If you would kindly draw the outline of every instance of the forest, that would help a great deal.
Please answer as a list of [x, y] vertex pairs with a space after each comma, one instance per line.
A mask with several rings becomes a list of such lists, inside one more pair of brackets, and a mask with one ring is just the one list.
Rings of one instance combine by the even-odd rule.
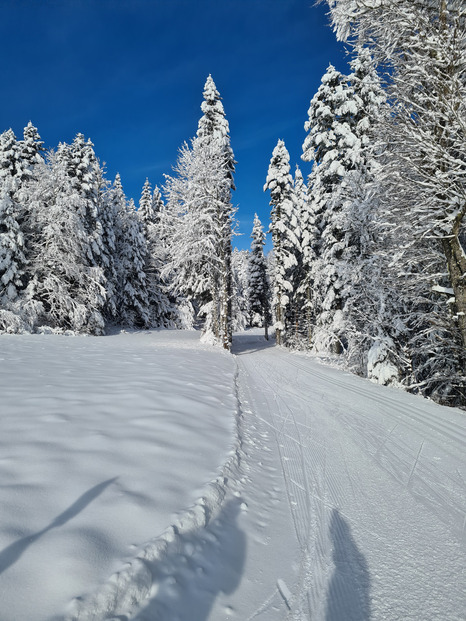
[[[232, 250], [235, 227], [234, 189], [235, 158], [222, 100], [211, 75], [205, 84], [197, 133], [179, 149], [179, 158], [160, 189], [145, 181], [138, 204], [126, 197], [119, 174], [110, 182], [90, 140], [78, 133], [73, 142], [45, 151], [37, 128], [30, 122], [19, 140], [10, 129], [0, 135], [0, 333], [80, 333], [103, 336], [111, 327], [201, 329], [205, 340], [230, 350], [233, 332], [252, 326], [270, 328], [280, 346], [336, 357], [348, 370], [379, 383], [399, 386], [447, 405], [466, 406], [466, 8], [461, 0], [327, 0], [335, 33], [351, 50], [347, 75], [329, 65], [312, 100], [304, 123], [302, 160], [312, 166], [306, 180], [298, 167], [292, 172], [286, 144], [279, 139], [261, 183], [270, 197], [270, 224], [255, 218], [250, 251]], [[273, 251], [264, 256], [266, 228], [273, 238]]]

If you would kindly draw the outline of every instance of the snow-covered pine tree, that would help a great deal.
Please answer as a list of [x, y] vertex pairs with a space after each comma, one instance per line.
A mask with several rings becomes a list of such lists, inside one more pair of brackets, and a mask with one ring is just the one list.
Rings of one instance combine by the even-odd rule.
[[24, 253], [24, 238], [18, 220], [18, 208], [13, 196], [13, 180], [5, 179], [1, 182], [0, 193], [0, 307], [8, 306], [10, 302], [14, 302], [24, 285], [23, 280], [26, 261]]
[[176, 310], [169, 298], [167, 286], [162, 280], [161, 273], [166, 254], [163, 246], [161, 220], [161, 212], [164, 206], [159, 189], [156, 187], [152, 195], [150, 182], [146, 179], [142, 191], [137, 214], [142, 223], [146, 241], [147, 252], [145, 270], [147, 277], [151, 319], [151, 324], [155, 327], [173, 327], [176, 322]]
[[204, 114], [200, 120], [197, 135], [189, 147], [186, 143], [181, 149], [173, 178], [168, 176], [165, 188], [170, 225], [170, 257], [163, 274], [172, 284], [174, 295], [192, 301], [196, 315], [205, 318], [203, 330], [206, 338], [213, 338], [229, 350], [231, 343], [231, 241], [234, 210], [231, 203], [231, 193], [233, 186], [234, 159], [230, 144], [229, 129], [220, 96], [210, 75], [204, 88], [204, 100], [201, 107]]
[[295, 270], [293, 287], [294, 293], [293, 301], [294, 325], [294, 343], [296, 347], [308, 346], [310, 342], [311, 321], [310, 316], [311, 305], [310, 304], [311, 297], [309, 276], [310, 272], [303, 266], [307, 265], [310, 248], [307, 244], [309, 243], [309, 232], [310, 228], [307, 191], [307, 187], [300, 169], [297, 164], [293, 181], [293, 196], [295, 203], [295, 210], [297, 221], [297, 234], [299, 245], [296, 255], [297, 261], [297, 265]]
[[138, 211], [138, 215], [145, 224], [149, 223], [153, 223], [155, 220], [155, 213], [153, 212], [152, 201], [152, 190], [151, 185], [147, 177], [143, 186], [141, 196], [139, 202]]
[[194, 139], [191, 149], [186, 143], [180, 150], [178, 161], [174, 169], [175, 176], [167, 178], [165, 188], [169, 221], [169, 259], [162, 274], [171, 284], [174, 297], [193, 304], [195, 317], [205, 319], [203, 329], [206, 338], [213, 338], [221, 341], [220, 312], [220, 294], [223, 270], [223, 253], [219, 247], [219, 238], [222, 233], [218, 214], [224, 205], [223, 198], [230, 185], [229, 179], [225, 177], [224, 157], [215, 144], [204, 144]]
[[[75, 191], [85, 201], [86, 209], [82, 217], [88, 245], [86, 253], [90, 267], [102, 267], [102, 283], [106, 292], [107, 286], [104, 273], [107, 261], [105, 256], [104, 235], [100, 211], [100, 203], [102, 196], [106, 189], [106, 184], [103, 185], [103, 172], [95, 154], [92, 143], [88, 138], [87, 142], [83, 134], [78, 133], [74, 139], [72, 144], [60, 143], [57, 152], [57, 157], [65, 163], [66, 170]], [[106, 314], [106, 294], [102, 299], [102, 313]]]
[[386, 150], [380, 134], [387, 112], [386, 95], [374, 65], [369, 49], [356, 45], [350, 65], [352, 70], [348, 80], [362, 103], [353, 118], [352, 131], [360, 139], [361, 150], [355, 166], [348, 174], [345, 180], [346, 209], [348, 213], [348, 233], [352, 252], [346, 264], [347, 272], [344, 278], [344, 310], [347, 346], [346, 356], [350, 369], [380, 383], [398, 383], [403, 364], [400, 355], [400, 347], [396, 345], [404, 328], [400, 315], [401, 304], [397, 290], [398, 284], [387, 280], [388, 266], [387, 237], [390, 233], [386, 228], [378, 194], [377, 171], [380, 165], [375, 159]]
[[249, 305], [250, 301], [249, 290], [248, 270], [249, 264], [249, 252], [245, 250], [239, 251], [236, 247], [232, 254], [232, 327], [233, 331], [242, 331], [250, 325], [250, 309]]
[[348, 196], [350, 187], [353, 182], [353, 173], [361, 164], [361, 141], [355, 131], [357, 115], [362, 108], [362, 101], [348, 83], [346, 78], [330, 64], [324, 76], [317, 93], [312, 100], [308, 113], [310, 118], [304, 126], [308, 134], [303, 145], [303, 160], [315, 162], [309, 180], [310, 197], [312, 204], [309, 209], [314, 215], [314, 222], [311, 226], [317, 226], [320, 236], [320, 243], [317, 247], [317, 262], [313, 269], [316, 321], [313, 346], [317, 349], [340, 353], [347, 344], [343, 311], [348, 287], [344, 280], [350, 276], [347, 267], [355, 255], [354, 241], [350, 233], [351, 228]]
[[235, 161], [230, 139], [229, 127], [220, 95], [210, 74], [205, 83], [201, 108], [203, 115], [199, 120], [196, 141], [204, 147], [217, 150], [223, 159], [223, 169], [225, 178], [229, 183], [222, 183], [218, 186], [217, 207], [217, 235], [218, 253], [221, 266], [219, 277], [219, 299], [218, 338], [225, 349], [231, 349], [232, 331], [231, 321], [232, 287], [231, 283], [232, 223], [234, 211], [231, 201], [231, 193], [235, 188], [233, 177], [235, 169]]
[[466, 371], [466, 255], [462, 240], [465, 228], [466, 202], [463, 179], [466, 162], [466, 85], [465, 76], [466, 6], [462, 0], [429, 0], [370, 3], [364, 0], [333, 0], [329, 4], [337, 34], [342, 39], [351, 38], [370, 47], [378, 63], [390, 68], [386, 72], [392, 109], [386, 123], [385, 140], [387, 147], [379, 177], [384, 193], [385, 215], [394, 229], [391, 270], [403, 279], [410, 331], [407, 347], [411, 360], [412, 372], [406, 381], [443, 401], [465, 401], [464, 386]]
[[31, 210], [31, 226], [36, 231], [37, 241], [31, 249], [31, 279], [25, 293], [25, 307], [34, 310], [33, 322], [37, 326], [47, 326], [55, 329], [100, 335], [104, 333], [105, 322], [101, 312], [105, 294], [103, 272], [102, 268], [89, 265], [87, 232], [85, 227], [86, 201], [77, 191], [73, 179], [69, 178], [67, 165], [61, 154], [51, 152], [48, 156], [48, 162], [37, 164], [37, 179], [30, 192]]
[[24, 251], [27, 262], [24, 282], [26, 287], [33, 275], [30, 270], [30, 264], [29, 259], [34, 247], [38, 242], [38, 231], [33, 228], [34, 215], [31, 211], [32, 207], [31, 195], [38, 180], [38, 175], [42, 169], [44, 146], [37, 129], [30, 121], [23, 131], [23, 140], [18, 142], [19, 157], [21, 164], [20, 183], [15, 195], [15, 197], [20, 206], [21, 222], [21, 227], [24, 238]]
[[204, 86], [203, 97], [204, 100], [201, 105], [201, 109], [203, 114], [198, 123], [197, 137], [203, 143], [207, 142], [210, 143], [214, 141], [218, 144], [224, 154], [225, 164], [225, 169], [230, 182], [230, 189], [235, 190], [233, 175], [235, 168], [235, 161], [230, 139], [229, 124], [225, 114], [221, 98], [211, 75], [209, 75]]
[[152, 214], [154, 214], [154, 224], [158, 224], [161, 221], [163, 212], [165, 207], [162, 196], [161, 192], [158, 186], [155, 186], [152, 197]]
[[271, 296], [269, 277], [267, 268], [266, 257], [264, 256], [265, 234], [261, 222], [255, 213], [251, 237], [252, 241], [249, 256], [249, 283], [248, 287], [249, 291], [250, 326], [264, 327], [266, 341], [268, 339], [268, 327], [271, 322], [271, 314], [270, 310]]
[[34, 169], [36, 165], [42, 161], [42, 154], [44, 150], [43, 143], [36, 127], [31, 122], [30, 121], [23, 131], [23, 140], [18, 143], [19, 153], [21, 163], [22, 181], [34, 178]]
[[[20, 149], [13, 131], [9, 129], [0, 135], [0, 308], [6, 311], [3, 315], [3, 329], [12, 330], [22, 322], [15, 316], [19, 313], [15, 305], [19, 292], [26, 287], [26, 260], [22, 227], [23, 211], [18, 199], [17, 194], [21, 186], [22, 171]], [[7, 325], [10, 320], [12, 321], [11, 327]]]
[[298, 225], [293, 194], [293, 182], [290, 172], [289, 154], [283, 141], [279, 140], [273, 152], [264, 189], [270, 191], [271, 221], [270, 229], [274, 248], [275, 268], [273, 282], [273, 302], [275, 318], [274, 326], [277, 344], [286, 345], [291, 329], [289, 324], [292, 313], [291, 302], [293, 295], [294, 271], [297, 265], [296, 253], [299, 247], [297, 232]]
[[133, 200], [127, 201], [122, 188], [120, 176], [117, 175], [113, 186], [114, 202], [118, 215], [117, 244], [117, 259], [119, 283], [118, 292], [118, 315], [120, 324], [133, 328], [146, 328], [151, 326], [151, 320], [148, 278], [145, 270], [147, 263], [147, 245], [142, 221], [138, 217]]
[[94, 266], [102, 264], [103, 244], [103, 233], [99, 210], [99, 204], [103, 174], [93, 148], [93, 144], [90, 139], [86, 140], [82, 133], [78, 133], [69, 148], [68, 167], [68, 172], [77, 193], [86, 200], [86, 211], [84, 223], [88, 234], [89, 246], [88, 252], [90, 264]]
[[97, 168], [98, 190], [98, 219], [100, 226], [101, 234], [101, 249], [98, 261], [98, 265], [103, 271], [106, 292], [104, 305], [102, 311], [106, 323], [115, 322], [118, 316], [118, 311], [117, 307], [118, 301], [118, 269], [117, 264], [118, 258], [116, 237], [118, 226], [118, 213], [115, 208], [112, 190], [110, 185], [103, 175], [103, 170], [100, 166]]
[[16, 192], [20, 185], [22, 174], [21, 151], [20, 146], [13, 131], [10, 129], [0, 134], [0, 183], [7, 179], [11, 187], [9, 191]]

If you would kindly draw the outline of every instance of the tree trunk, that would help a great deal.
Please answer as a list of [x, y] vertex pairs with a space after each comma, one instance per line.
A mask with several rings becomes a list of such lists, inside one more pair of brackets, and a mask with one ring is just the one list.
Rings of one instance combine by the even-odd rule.
[[466, 348], [466, 256], [460, 242], [457, 234], [442, 240], [443, 248], [445, 254], [452, 287], [454, 292], [457, 320], [464, 347]]
[[268, 322], [267, 311], [266, 307], [263, 307], [263, 314], [264, 332], [265, 340], [269, 341], [268, 330]]
[[[276, 322], [282, 324], [282, 314], [281, 299], [281, 295], [280, 291], [277, 295], [277, 301], [275, 309], [276, 318]], [[278, 345], [282, 345], [282, 332], [281, 328], [276, 328], [275, 332], [276, 340], [276, 344]]]

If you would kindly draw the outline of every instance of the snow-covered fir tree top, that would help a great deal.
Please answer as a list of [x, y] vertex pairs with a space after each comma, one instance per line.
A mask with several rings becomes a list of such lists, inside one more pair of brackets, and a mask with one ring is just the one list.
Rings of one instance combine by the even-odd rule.
[[203, 114], [198, 123], [197, 139], [201, 141], [215, 141], [221, 146], [224, 151], [225, 157], [225, 166], [231, 180], [231, 189], [235, 189], [233, 181], [233, 174], [235, 170], [235, 163], [234, 154], [230, 144], [229, 124], [226, 118], [220, 95], [210, 74], [206, 81], [203, 93], [203, 100], [201, 107]]
[[343, 176], [347, 170], [357, 165], [361, 158], [362, 142], [356, 130], [358, 119], [364, 117], [364, 103], [346, 77], [329, 64], [316, 94], [312, 99], [308, 113], [309, 118], [305, 125], [305, 129], [309, 132], [304, 141], [302, 160], [307, 161], [313, 161], [318, 165], [324, 167], [328, 178], [326, 182], [332, 183], [338, 178]]
[[41, 159], [40, 153], [44, 150], [43, 143], [36, 127], [31, 122], [24, 128], [23, 135], [23, 140], [19, 144], [21, 153], [21, 157], [23, 161], [23, 167], [27, 173], [31, 173], [32, 169]]
[[213, 80], [211, 75], [209, 75], [204, 86], [203, 96], [204, 100], [201, 105], [203, 115], [199, 121], [197, 133], [197, 137], [214, 137], [221, 140], [226, 145], [229, 141], [229, 125], [225, 115], [224, 109], [220, 95]]
[[262, 224], [256, 212], [254, 218], [253, 227], [251, 235], [251, 239], [253, 240], [251, 244], [251, 252], [258, 246], [265, 246], [265, 234], [263, 230]]
[[152, 200], [152, 209], [155, 214], [158, 214], [163, 209], [164, 205], [161, 192], [158, 186], [155, 186], [153, 193]]
[[273, 151], [264, 188], [264, 191], [270, 190], [272, 195], [279, 188], [291, 187], [292, 182], [292, 178], [290, 174], [290, 156], [283, 140], [279, 139]]
[[[16, 137], [13, 131], [10, 129], [0, 134], [0, 181], [9, 178], [13, 179], [20, 174], [21, 170], [20, 159], [20, 154]], [[11, 189], [16, 189], [14, 182]]]
[[142, 221], [147, 224], [152, 222], [154, 218], [152, 210], [152, 190], [151, 185], [148, 179], [146, 178], [142, 191], [140, 200], [139, 205], [138, 214]]

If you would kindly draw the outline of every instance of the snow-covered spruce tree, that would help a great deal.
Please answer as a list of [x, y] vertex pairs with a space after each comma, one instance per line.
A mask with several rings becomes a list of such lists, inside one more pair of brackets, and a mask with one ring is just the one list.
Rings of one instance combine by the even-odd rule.
[[26, 261], [23, 230], [22, 229], [23, 211], [17, 195], [21, 185], [22, 174], [20, 148], [11, 128], [0, 135], [0, 304], [1, 316], [0, 329], [7, 331], [15, 331], [23, 324], [19, 317], [20, 311], [18, 307], [18, 295], [26, 286]]
[[[302, 342], [305, 347], [311, 347], [312, 345], [317, 312], [316, 299], [314, 287], [317, 265], [317, 261], [321, 240], [319, 225], [321, 215], [317, 210], [321, 207], [314, 202], [313, 195], [312, 178], [309, 176], [309, 183], [306, 187], [302, 187], [299, 178], [295, 176], [295, 192], [297, 196], [299, 210], [298, 214], [301, 236], [301, 268], [297, 293], [302, 304], [300, 309], [301, 315], [301, 333], [303, 338]], [[301, 194], [305, 189], [306, 193], [303, 201]]]
[[97, 171], [98, 203], [98, 221], [100, 225], [100, 232], [101, 250], [98, 256], [98, 265], [103, 271], [104, 280], [106, 292], [104, 305], [102, 311], [106, 323], [115, 322], [118, 316], [118, 311], [117, 307], [118, 301], [118, 271], [117, 262], [118, 260], [116, 235], [118, 227], [118, 212], [116, 211], [111, 190], [110, 184], [104, 177], [102, 167], [98, 166]]
[[294, 271], [297, 265], [296, 255], [299, 244], [297, 233], [297, 220], [293, 195], [293, 182], [290, 173], [289, 155], [284, 142], [279, 140], [273, 152], [264, 189], [270, 191], [271, 221], [270, 230], [272, 237], [274, 252], [275, 266], [273, 282], [273, 301], [275, 320], [274, 326], [277, 344], [286, 345], [291, 330], [290, 321], [292, 315], [291, 300], [293, 296]]
[[341, 353], [346, 343], [343, 309], [345, 302], [345, 275], [349, 275], [346, 265], [353, 257], [355, 250], [352, 245], [348, 208], [347, 189], [350, 180], [348, 174], [361, 164], [361, 139], [355, 134], [356, 117], [362, 106], [362, 102], [348, 83], [346, 78], [330, 64], [324, 76], [317, 93], [311, 101], [305, 129], [309, 132], [303, 145], [303, 160], [315, 162], [309, 180], [309, 198], [312, 204], [308, 209], [315, 215], [311, 227], [317, 227], [321, 241], [316, 247], [317, 260], [312, 269], [316, 320], [313, 342], [313, 346], [318, 350]]
[[26, 266], [25, 285], [29, 282], [33, 275], [30, 270], [30, 264], [29, 259], [34, 247], [38, 242], [38, 231], [33, 227], [34, 217], [32, 210], [32, 206], [31, 195], [37, 182], [44, 161], [43, 156], [44, 151], [43, 144], [37, 129], [30, 121], [23, 131], [23, 140], [18, 142], [19, 156], [21, 164], [20, 183], [18, 189], [16, 190], [15, 197], [20, 206], [21, 220], [21, 227], [24, 238], [24, 249], [27, 262]]
[[229, 350], [231, 343], [231, 241], [234, 210], [231, 203], [231, 192], [234, 187], [233, 183], [234, 159], [230, 144], [229, 129], [219, 94], [210, 75], [206, 82], [202, 106], [203, 116], [200, 120], [197, 135], [190, 147], [186, 144], [181, 149], [174, 177], [168, 177], [165, 189], [168, 199], [167, 205], [170, 216], [171, 256], [163, 274], [172, 282], [174, 294], [193, 302], [197, 317], [205, 317], [203, 330], [206, 338], [213, 338]]
[[311, 286], [309, 264], [309, 259], [312, 248], [310, 241], [310, 233], [312, 229], [311, 214], [308, 205], [307, 187], [300, 169], [297, 165], [293, 181], [296, 216], [298, 224], [299, 242], [299, 251], [297, 255], [297, 265], [294, 280], [294, 299], [293, 304], [295, 316], [295, 346], [306, 347], [310, 344], [312, 322], [311, 317]]
[[147, 277], [151, 319], [151, 324], [155, 327], [175, 327], [176, 311], [169, 297], [167, 288], [161, 277], [161, 273], [165, 256], [165, 250], [163, 246], [161, 220], [161, 212], [164, 206], [159, 190], [157, 186], [152, 194], [150, 183], [147, 178], [143, 188], [137, 214], [142, 223], [146, 241], [147, 252], [145, 270]]
[[229, 130], [229, 124], [226, 118], [220, 95], [210, 74], [204, 86], [203, 97], [204, 100], [201, 105], [201, 109], [203, 114], [198, 123], [197, 137], [203, 144], [215, 142], [223, 152], [225, 161], [224, 165], [226, 174], [230, 181], [230, 189], [235, 190], [233, 175], [236, 163], [231, 145]]
[[19, 155], [21, 162], [22, 181], [32, 179], [35, 177], [34, 172], [35, 166], [42, 161], [42, 154], [44, 150], [43, 143], [36, 127], [31, 123], [30, 121], [23, 131], [23, 140], [18, 143]]
[[18, 222], [18, 208], [13, 196], [13, 180], [5, 179], [1, 182], [0, 193], [0, 303], [3, 308], [11, 302], [14, 302], [23, 286], [23, 279], [26, 262], [24, 251], [24, 244], [23, 235]]
[[144, 183], [139, 202], [138, 211], [138, 215], [144, 223], [155, 223], [155, 214], [152, 208], [152, 190], [151, 185], [147, 177]]
[[[17, 328], [30, 330], [33, 321], [31, 304], [26, 301], [25, 290], [32, 276], [30, 258], [31, 250], [37, 242], [37, 233], [31, 226], [31, 204], [30, 195], [37, 178], [35, 170], [42, 161], [43, 144], [35, 127], [30, 122], [24, 130], [24, 140], [17, 141], [12, 131], [5, 132], [0, 139], [2, 156], [0, 189], [3, 193], [3, 212], [3, 241], [7, 243], [9, 249], [3, 259], [10, 263], [10, 269], [6, 270], [3, 280], [9, 280], [7, 287], [9, 295], [3, 298], [1, 305], [3, 309], [3, 328], [13, 331]], [[7, 326], [6, 316], [13, 322], [11, 326]]]
[[100, 165], [95, 154], [92, 143], [88, 138], [87, 142], [84, 136], [78, 132], [71, 145], [60, 145], [58, 152], [61, 158], [63, 154], [67, 167], [67, 171], [72, 181], [73, 186], [77, 193], [85, 200], [86, 210], [84, 222], [88, 237], [89, 244], [88, 253], [90, 265], [101, 265], [104, 250], [102, 225], [100, 220], [99, 205], [100, 194], [102, 190], [101, 183], [103, 177]]
[[101, 312], [105, 295], [103, 271], [100, 267], [89, 265], [87, 231], [85, 226], [86, 200], [76, 190], [73, 180], [69, 177], [66, 163], [60, 154], [50, 152], [47, 163], [37, 164], [37, 180], [30, 193], [31, 209], [31, 226], [37, 233], [37, 241], [31, 250], [31, 279], [25, 293], [25, 304], [34, 309], [34, 322], [36, 327], [47, 326], [55, 329], [100, 335], [104, 333], [104, 319]]
[[111, 190], [113, 206], [117, 214], [116, 237], [117, 276], [118, 280], [117, 295], [118, 323], [124, 326], [132, 328], [146, 328], [151, 326], [151, 322], [148, 279], [145, 269], [147, 262], [147, 246], [143, 224], [137, 214], [133, 200], [127, 201], [122, 187], [120, 175], [117, 174]]
[[233, 331], [242, 331], [250, 325], [250, 305], [248, 272], [249, 260], [249, 252], [245, 250], [239, 251], [236, 247], [232, 254], [232, 327]]
[[267, 268], [266, 259], [264, 255], [265, 235], [261, 222], [256, 214], [255, 214], [251, 238], [252, 238], [251, 247], [249, 255], [249, 293], [250, 325], [255, 326], [264, 327], [265, 337], [268, 341], [268, 327], [271, 322], [270, 302], [271, 295], [269, 278]]
[[163, 219], [163, 214], [165, 206], [163, 200], [161, 192], [158, 186], [155, 186], [152, 196], [152, 214], [154, 214], [154, 224], [159, 224]]
[[107, 308], [107, 285], [105, 281], [111, 260], [109, 256], [111, 249], [107, 249], [105, 245], [111, 235], [111, 231], [103, 231], [101, 208], [102, 197], [107, 188], [102, 169], [94, 151], [92, 142], [85, 139], [83, 135], [78, 133], [70, 146], [62, 142], [57, 149], [57, 157], [65, 163], [67, 173], [77, 194], [83, 198], [86, 208], [82, 217], [87, 239], [87, 246], [86, 253], [89, 267], [102, 267], [102, 282], [105, 294], [102, 298], [101, 313], [106, 316], [112, 316], [112, 310]]
[[201, 108], [203, 115], [199, 120], [196, 140], [205, 147], [218, 150], [223, 159], [223, 167], [225, 179], [230, 183], [221, 183], [218, 188], [218, 199], [216, 216], [218, 233], [218, 250], [221, 266], [219, 277], [219, 328], [217, 337], [225, 349], [230, 349], [232, 338], [231, 316], [232, 292], [231, 283], [232, 223], [234, 211], [231, 201], [231, 193], [235, 188], [233, 177], [235, 169], [235, 161], [230, 139], [229, 128], [220, 95], [210, 74], [205, 83]]
[[350, 37], [370, 47], [377, 61], [390, 66], [387, 75], [389, 95], [394, 107], [385, 127], [385, 140], [388, 146], [379, 178], [384, 190], [385, 214], [394, 228], [392, 269], [403, 282], [410, 323], [410, 338], [407, 345], [412, 367], [410, 384], [444, 402], [464, 402], [465, 351], [466, 343], [466, 256], [462, 240], [465, 228], [466, 200], [464, 177], [466, 157], [466, 82], [464, 78], [466, 61], [466, 6], [462, 0], [420, 0], [416, 2], [393, 0], [377, 3], [360, 0], [349, 2], [335, 0], [330, 3], [334, 25], [340, 38]]
[[393, 383], [398, 381], [403, 364], [396, 343], [403, 325], [399, 316], [397, 289], [384, 276], [388, 271], [383, 259], [389, 256], [386, 251], [388, 232], [384, 228], [378, 197], [377, 171], [380, 165], [375, 157], [385, 151], [385, 145], [380, 139], [380, 129], [387, 113], [386, 94], [382, 87], [369, 50], [357, 45], [350, 65], [352, 70], [349, 80], [357, 98], [355, 112], [350, 120], [352, 131], [359, 141], [360, 151], [354, 156], [354, 167], [348, 171], [341, 185], [341, 193], [346, 214], [348, 247], [350, 251], [345, 257], [343, 280], [346, 356], [349, 367], [358, 374], [365, 375], [380, 383]]
[[171, 284], [173, 295], [181, 301], [185, 300], [192, 304], [195, 318], [204, 319], [203, 331], [206, 337], [220, 340], [221, 335], [220, 316], [220, 291], [224, 267], [223, 254], [219, 248], [219, 238], [223, 232], [217, 214], [224, 206], [223, 197], [231, 183], [225, 175], [224, 156], [215, 143], [211, 144], [204, 144], [194, 139], [191, 148], [186, 144], [181, 148], [179, 158], [174, 170], [175, 176], [167, 178], [165, 188], [170, 225], [168, 230], [170, 255], [162, 274]]

